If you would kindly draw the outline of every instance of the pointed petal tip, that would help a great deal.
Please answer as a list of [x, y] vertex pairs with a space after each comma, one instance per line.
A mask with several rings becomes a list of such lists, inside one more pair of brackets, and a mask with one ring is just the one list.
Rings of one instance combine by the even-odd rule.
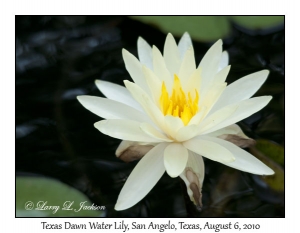
[[275, 173], [271, 168], [266, 165], [265, 164], [264, 171], [256, 172], [258, 173], [252, 173], [254, 174], [264, 176], [268, 176], [276, 174]]
[[76, 96], [77, 100], [81, 103], [84, 104], [82, 102], [86, 100], [88, 99], [86, 98], [91, 98], [91, 96], [85, 95], [78, 95], [80, 96]]
[[130, 55], [130, 52], [124, 48], [122, 48], [122, 53], [123, 57], [126, 56]]
[[266, 175], [274, 175], [275, 173], [270, 167], [270, 171], [265, 174]]
[[101, 129], [101, 125], [102, 126], [108, 122], [108, 120], [100, 120], [102, 121], [97, 121], [99, 122], [94, 123], [94, 127], [98, 129], [99, 131]]
[[128, 80], [123, 80], [123, 82], [126, 88], [127, 88], [128, 85], [133, 85], [131, 84], [133, 83]]
[[146, 42], [144, 38], [140, 36], [138, 38], [138, 42]]
[[[175, 178], [179, 176], [178, 174], [172, 174], [167, 171], [169, 170], [166, 170], [167, 174], [172, 178]], [[184, 170], [184, 169], [183, 168], [183, 170]], [[181, 174], [181, 173], [180, 172], [180, 174]]]
[[114, 207], [114, 209], [117, 211], [121, 211], [129, 208], [132, 206], [127, 207], [121, 204], [120, 203], [118, 200], [117, 202]]
[[233, 162], [237, 159], [232, 155], [232, 157], [228, 158], [227, 159], [222, 161], [222, 162], [229, 163]]
[[220, 39], [215, 43], [218, 44], [222, 45], [223, 43], [222, 39]]
[[174, 40], [175, 42], [175, 39], [173, 35], [169, 32], [167, 35], [166, 40], [166, 41], [170, 40]]

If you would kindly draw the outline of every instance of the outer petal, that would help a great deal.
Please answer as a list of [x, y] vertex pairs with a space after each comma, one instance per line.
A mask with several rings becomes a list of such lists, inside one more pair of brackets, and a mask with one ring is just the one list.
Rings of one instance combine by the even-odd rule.
[[202, 138], [202, 136], [199, 136], [182, 143], [186, 148], [198, 154], [215, 161], [224, 163], [225, 162], [231, 162], [235, 160], [234, 156], [232, 154], [229, 150], [215, 142], [206, 138]]
[[246, 148], [255, 145], [255, 140], [252, 139], [246, 136], [241, 129], [237, 124], [232, 124], [234, 125], [231, 125], [213, 132], [206, 135], [207, 136], [213, 137], [217, 137], [230, 142], [241, 148]]
[[125, 87], [109, 82], [100, 80], [96, 80], [95, 83], [99, 90], [108, 98], [114, 100], [132, 107], [140, 111], [143, 111], [142, 108], [137, 101], [133, 99], [130, 93]]
[[145, 79], [142, 70], [142, 66], [138, 59], [126, 50], [124, 49], [123, 48], [122, 53], [126, 68], [129, 73], [131, 77], [137, 85], [141, 87], [145, 92], [150, 93]]
[[156, 144], [154, 145], [150, 143], [151, 144], [142, 144], [138, 142], [126, 141], [125, 140], [121, 142], [116, 151], [116, 156], [120, 159], [126, 162], [129, 162], [140, 159], [141, 158], [153, 148]]
[[108, 119], [127, 119], [136, 121], [141, 122], [146, 122], [151, 123], [151, 121], [146, 114], [143, 113], [129, 106], [116, 101], [105, 98], [90, 96], [77, 96], [77, 98], [82, 105], [87, 109], [97, 115], [103, 118]]
[[142, 131], [140, 127], [141, 123], [135, 121], [127, 120], [115, 119], [111, 119], [113, 120], [103, 120], [95, 123], [94, 126], [101, 132], [112, 137], [124, 140], [132, 141], [145, 142], [162, 142], [162, 140], [160, 139], [154, 138], [150, 136], [143, 131]]
[[174, 178], [180, 175], [183, 171], [186, 166], [186, 165], [188, 158], [188, 150], [179, 143], [171, 143], [165, 148], [164, 155], [164, 164], [167, 172], [170, 176]]
[[138, 54], [140, 62], [145, 65], [150, 69], [152, 70], [153, 69], [152, 58], [152, 50], [150, 45], [141, 37], [140, 38], [139, 36], [137, 45], [138, 50]]
[[264, 164], [259, 160], [249, 153], [242, 149], [227, 141], [218, 138], [210, 137], [202, 137], [206, 139], [219, 144], [220, 145], [224, 147], [232, 153], [235, 157], [235, 161], [231, 162], [220, 162], [226, 165], [242, 171], [260, 175], [270, 175], [274, 174], [274, 171]]
[[164, 48], [164, 58], [166, 65], [172, 76], [175, 74], [178, 74], [179, 69], [180, 65], [180, 57], [177, 45], [175, 40], [172, 34], [168, 33], [165, 43]]
[[189, 156], [187, 164], [185, 169], [181, 175], [179, 176], [182, 178], [185, 183], [187, 187], [187, 192], [190, 198], [194, 203], [196, 205], [201, 208], [202, 206], [202, 196], [201, 192], [205, 173], [205, 169], [203, 160], [202, 156], [198, 155], [191, 151], [189, 151]]
[[137, 203], [147, 195], [147, 194], [154, 186], [162, 176], [165, 170], [163, 162], [163, 154], [165, 149], [168, 144], [162, 143], [156, 146], [147, 153], [139, 162], [131, 173], [121, 191], [114, 209], [118, 210], [122, 210], [127, 209], [131, 207]]
[[229, 55], [227, 51], [223, 51], [219, 64], [218, 71], [219, 71], [226, 67], [227, 65], [228, 67], [229, 61]]
[[[238, 105], [236, 111], [227, 118], [226, 119], [211, 127], [207, 127], [203, 132], [202, 130], [202, 134], [206, 134], [212, 132], [230, 125], [240, 121], [250, 116], [256, 112], [260, 110], [267, 105], [272, 98], [271, 96], [264, 96], [260, 97], [257, 97], [241, 101]], [[223, 109], [229, 108], [232, 106], [236, 106], [236, 104], [231, 105], [227, 106]], [[218, 112], [223, 110], [221, 108], [220, 110], [208, 117], [210, 117], [217, 113]]]
[[189, 33], [185, 32], [181, 38], [178, 44], [178, 48], [180, 56], [181, 61], [183, 59], [185, 54], [189, 47], [190, 48], [192, 45], [192, 41], [190, 36]]
[[250, 98], [261, 86], [265, 81], [266, 80], [269, 73], [269, 71], [267, 70], [263, 70], [246, 76], [236, 81], [228, 86], [224, 91], [219, 99], [219, 100], [214, 106], [211, 112], [212, 113], [217, 110], [227, 105], [239, 102], [240, 101]]
[[225, 134], [235, 134], [245, 138], [248, 138], [243, 132], [240, 127], [236, 124], [232, 124], [232, 125], [226, 127], [213, 132], [206, 135], [207, 136], [213, 137], [217, 137]]
[[222, 53], [222, 40], [218, 40], [208, 51], [205, 55], [201, 61], [199, 65], [201, 67], [202, 71], [202, 75], [201, 92], [203, 92], [209, 85], [211, 81], [212, 83], [214, 77], [218, 70], [219, 65]]

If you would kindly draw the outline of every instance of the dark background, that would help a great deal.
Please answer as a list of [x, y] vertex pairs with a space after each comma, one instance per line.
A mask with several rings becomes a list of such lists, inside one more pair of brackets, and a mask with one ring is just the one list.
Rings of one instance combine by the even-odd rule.
[[[96, 205], [106, 205], [106, 217], [253, 217], [284, 217], [284, 190], [275, 190], [258, 176], [236, 170], [215, 162], [205, 159], [205, 178], [203, 188], [203, 208], [201, 212], [196, 211], [185, 195], [186, 189], [179, 178], [172, 179], [166, 173], [149, 194], [135, 206], [127, 210], [116, 212], [114, 208], [118, 195], [126, 179], [134, 167], [136, 163], [127, 164], [117, 159], [114, 153], [120, 141], [102, 134], [92, 125], [99, 120], [99, 117], [86, 110], [76, 99], [77, 95], [85, 95], [103, 96], [97, 89], [94, 83], [95, 79], [106, 80], [123, 85], [122, 80], [130, 78], [122, 59], [121, 50], [125, 48], [137, 56], [136, 42], [139, 35], [162, 50], [166, 35], [156, 28], [122, 16], [16, 16], [16, 176], [43, 176], [57, 179], [81, 191]], [[269, 78], [256, 95], [273, 95], [273, 100], [266, 108], [239, 123], [247, 135], [255, 139], [263, 139], [283, 148], [284, 144], [284, 29], [265, 35], [252, 36], [233, 25], [232, 34], [224, 40], [224, 49], [229, 51], [231, 68], [227, 81], [229, 83], [248, 74], [264, 69], [270, 70]], [[212, 43], [193, 42], [197, 65]]]

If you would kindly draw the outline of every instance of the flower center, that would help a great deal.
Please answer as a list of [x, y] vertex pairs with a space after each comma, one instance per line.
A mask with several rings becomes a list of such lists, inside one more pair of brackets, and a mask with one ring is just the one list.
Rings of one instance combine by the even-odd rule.
[[162, 87], [160, 99], [160, 103], [161, 111], [162, 111], [164, 115], [171, 115], [175, 117], [180, 117], [183, 122], [186, 126], [191, 119], [198, 111], [198, 107], [199, 95], [197, 90], [195, 88], [195, 97], [193, 98], [192, 99], [191, 92], [188, 92], [187, 96], [186, 94], [183, 90], [181, 85], [180, 80], [176, 74], [174, 76], [174, 81], [172, 90], [172, 94], [170, 97], [169, 95], [164, 82], [162, 83]]

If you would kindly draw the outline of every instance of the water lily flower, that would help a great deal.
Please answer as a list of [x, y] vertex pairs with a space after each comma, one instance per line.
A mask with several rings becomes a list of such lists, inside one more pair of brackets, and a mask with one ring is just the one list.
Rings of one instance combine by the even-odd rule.
[[123, 140], [115, 153], [126, 161], [142, 158], [131, 173], [122, 189], [115, 206], [115, 210], [123, 210], [131, 207], [144, 198], [166, 171], [171, 177], [181, 177], [187, 186], [187, 191], [191, 199], [196, 205], [201, 206], [201, 190], [204, 177], [204, 165], [202, 156], [242, 171], [260, 175], [269, 175], [274, 174], [273, 170], [241, 148], [254, 141], [247, 137], [236, 123], [250, 116], [267, 105], [272, 97], [266, 96], [249, 98], [257, 91], [267, 78], [269, 71], [265, 70], [248, 75], [228, 85], [225, 81], [230, 69], [228, 53], [222, 50], [222, 40], [218, 40], [207, 52], [198, 66], [196, 66], [191, 38], [186, 32], [177, 44], [172, 35], [168, 34], [165, 42], [163, 55], [155, 46], [151, 47], [143, 38], [138, 38], [138, 52], [139, 60], [124, 48], [122, 52], [126, 68], [134, 82], [124, 80], [125, 87], [106, 81], [97, 80], [96, 85], [107, 98], [88, 96], [77, 96], [80, 103], [87, 109], [105, 119], [93, 124], [99, 131], [109, 136]]

